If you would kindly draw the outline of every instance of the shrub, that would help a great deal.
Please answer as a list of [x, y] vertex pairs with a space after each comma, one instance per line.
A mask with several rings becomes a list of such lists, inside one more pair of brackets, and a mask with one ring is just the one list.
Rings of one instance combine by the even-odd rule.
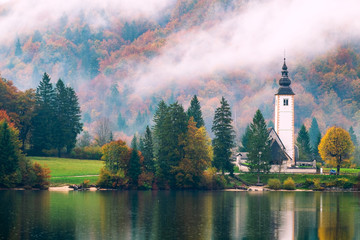
[[346, 189], [351, 188], [353, 187], [353, 183], [352, 183], [346, 178], [339, 178], [335, 179], [335, 180], [328, 183], [327, 182], [327, 187], [335, 187], [342, 188]]
[[322, 190], [325, 189], [321, 186], [320, 182], [320, 179], [313, 179], [313, 185], [314, 183], [313, 189], [316, 190]]
[[214, 189], [222, 189], [224, 188], [226, 184], [226, 178], [225, 180], [224, 176], [220, 175], [217, 174], [217, 170], [215, 167], [211, 167], [204, 171], [201, 183], [201, 187], [209, 190]]
[[268, 186], [270, 189], [274, 189], [277, 190], [281, 188], [281, 183], [279, 179], [269, 179], [268, 182]]
[[90, 180], [84, 180], [83, 183], [80, 184], [80, 187], [83, 188], [89, 188], [90, 186], [89, 182], [90, 184]]
[[87, 146], [85, 147], [77, 147], [73, 149], [70, 155], [71, 158], [84, 159], [100, 160], [102, 156], [101, 146]]
[[102, 168], [100, 172], [99, 178], [96, 184], [98, 186], [102, 188], [122, 189], [127, 189], [129, 185], [129, 178], [125, 176], [125, 171], [121, 169], [115, 174], [104, 168]]
[[305, 188], [309, 188], [313, 186], [314, 185], [314, 181], [311, 179], [307, 178], [305, 181], [304, 186]]
[[153, 184], [154, 176], [154, 174], [149, 172], [143, 172], [139, 175], [138, 180], [138, 187], [141, 189], [151, 189]]
[[290, 177], [286, 179], [283, 184], [283, 188], [287, 190], [293, 190], [297, 187], [295, 187], [295, 183], [293, 179]]
[[48, 188], [50, 184], [49, 180], [50, 178], [50, 169], [45, 166], [46, 167], [42, 167], [39, 163], [35, 162], [33, 165], [33, 170], [35, 174], [36, 177], [34, 182], [33, 187], [43, 189], [48, 189]]

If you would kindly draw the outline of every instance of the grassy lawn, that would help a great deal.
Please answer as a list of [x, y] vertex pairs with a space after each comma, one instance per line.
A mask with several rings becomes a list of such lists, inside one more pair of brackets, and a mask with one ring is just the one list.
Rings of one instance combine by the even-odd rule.
[[85, 180], [89, 180], [93, 183], [95, 183], [98, 177], [96, 176], [85, 176], [88, 175], [99, 175], [100, 170], [103, 166], [103, 161], [91, 160], [70, 159], [64, 158], [42, 157], [28, 157], [33, 162], [39, 162], [42, 166], [46, 164], [50, 168], [51, 172], [50, 174], [51, 176], [50, 183], [51, 181], [51, 186], [65, 185], [72, 184], [79, 184]]
[[[282, 182], [285, 180], [289, 177], [291, 177], [295, 182], [296, 183], [305, 183], [306, 179], [319, 179], [323, 183], [331, 182], [338, 178], [345, 178], [349, 179], [350, 182], [355, 183], [357, 182], [357, 176], [351, 175], [342, 175], [338, 176], [334, 175], [329, 175], [307, 174], [280, 174], [280, 175], [270, 173], [272, 174], [260, 174], [260, 181], [263, 183], [267, 184], [267, 183], [270, 178], [274, 178], [278, 179]], [[244, 174], [239, 174], [238, 177], [250, 184], [256, 184], [257, 182], [257, 174], [247, 173], [242, 173]]]

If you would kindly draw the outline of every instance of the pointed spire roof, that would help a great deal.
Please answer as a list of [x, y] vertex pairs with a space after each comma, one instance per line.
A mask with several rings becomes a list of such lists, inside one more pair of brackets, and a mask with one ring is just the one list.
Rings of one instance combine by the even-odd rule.
[[295, 95], [292, 90], [290, 86], [291, 85], [291, 81], [288, 76], [288, 72], [287, 69], [288, 69], [286, 63], [286, 58], [284, 58], [284, 62], [282, 68], [282, 72], [281, 70], [282, 75], [281, 80], [280, 78], [279, 83], [280, 87], [277, 94], [275, 95]]

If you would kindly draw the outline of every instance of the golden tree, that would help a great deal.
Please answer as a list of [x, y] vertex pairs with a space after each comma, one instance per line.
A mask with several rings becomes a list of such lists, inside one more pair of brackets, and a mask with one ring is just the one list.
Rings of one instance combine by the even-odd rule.
[[327, 163], [337, 168], [337, 175], [339, 175], [340, 169], [341, 164], [346, 160], [348, 160], [350, 156], [354, 149], [354, 146], [351, 140], [350, 134], [347, 131], [340, 127], [332, 126], [334, 127], [329, 128], [326, 133], [324, 137], [322, 138], [318, 148], [321, 158]]

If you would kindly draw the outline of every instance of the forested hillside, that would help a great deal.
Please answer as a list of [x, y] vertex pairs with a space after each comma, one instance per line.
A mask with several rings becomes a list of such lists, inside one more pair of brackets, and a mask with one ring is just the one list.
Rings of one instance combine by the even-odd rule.
[[[274, 51], [265, 51], [262, 35], [270, 28], [255, 25], [251, 17], [262, 5], [271, 3], [228, 0], [173, 0], [155, 17], [130, 17], [113, 12], [106, 12], [101, 8], [85, 11], [70, 15], [65, 12], [50, 24], [35, 26], [29, 32], [19, 33], [8, 41], [1, 41], [0, 54], [0, 69], [2, 78], [13, 81], [15, 86], [23, 90], [37, 87], [45, 71], [50, 74], [54, 83], [60, 78], [67, 84], [74, 88], [79, 97], [85, 130], [93, 132], [98, 121], [108, 118], [116, 136], [131, 136], [136, 132], [143, 132], [147, 124], [151, 124], [157, 105], [162, 99], [169, 103], [177, 101], [187, 108], [193, 95], [197, 95], [202, 107], [206, 127], [209, 132], [216, 108], [222, 95], [226, 97], [231, 105], [236, 133], [238, 138], [244, 131], [258, 107], [262, 111], [267, 122], [273, 119], [273, 103], [283, 61], [283, 45], [269, 41], [266, 46]], [[313, 117], [317, 118], [321, 131], [325, 132], [326, 128], [335, 124], [347, 129], [351, 126], [359, 134], [360, 102], [360, 50], [357, 37], [353, 36], [350, 40], [344, 41], [337, 39], [320, 50], [317, 44], [306, 46], [312, 55], [302, 51], [307, 40], [298, 49], [293, 45], [287, 49], [287, 61], [293, 89], [296, 95], [295, 125], [298, 130], [303, 123], [309, 127]], [[14, 6], [9, 3], [1, 7], [2, 15], [6, 17]], [[248, 37], [255, 33], [259, 35], [256, 41]], [[102, 21], [91, 21], [93, 16]], [[259, 18], [266, 19], [268, 12]], [[272, 9], [270, 14], [276, 14], [276, 10]]]

